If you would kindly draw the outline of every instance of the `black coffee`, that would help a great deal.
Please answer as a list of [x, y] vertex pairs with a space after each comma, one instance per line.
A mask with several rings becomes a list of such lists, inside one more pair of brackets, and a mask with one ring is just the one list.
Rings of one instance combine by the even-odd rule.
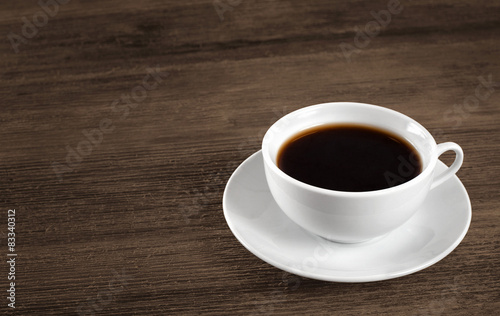
[[306, 130], [294, 136], [282, 145], [277, 156], [278, 167], [288, 175], [298, 180], [314, 186], [332, 190], [356, 192], [378, 190], [387, 188], [404, 183], [416, 177], [422, 170], [422, 164], [421, 159], [416, 150], [408, 141], [387, 131], [367, 126], [350, 124], [324, 125]]

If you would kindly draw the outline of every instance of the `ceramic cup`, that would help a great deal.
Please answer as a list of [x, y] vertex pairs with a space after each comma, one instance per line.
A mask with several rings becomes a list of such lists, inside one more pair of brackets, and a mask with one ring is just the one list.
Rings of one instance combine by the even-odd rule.
[[[332, 241], [347, 243], [355, 243], [367, 241], [386, 234], [399, 227], [415, 214], [427, 196], [428, 192], [444, 182], [457, 172], [463, 161], [463, 153], [460, 146], [451, 142], [437, 144], [432, 136], [424, 127], [414, 120], [396, 111], [375, 105], [347, 102], [336, 102], [315, 105], [303, 108], [286, 115], [274, 123], [265, 134], [262, 144], [262, 151], [267, 182], [270, 190], [276, 202], [286, 215], [297, 224], [312, 233]], [[416, 177], [405, 183], [381, 190], [361, 192], [349, 192], [330, 190], [313, 186], [294, 179], [277, 167], [277, 154], [283, 143], [301, 131], [315, 126], [334, 123], [355, 123], [377, 127], [399, 135], [409, 141], [419, 153], [423, 164], [422, 172]], [[455, 162], [444, 172], [435, 176], [434, 171], [439, 156], [450, 149], [456, 153]]]

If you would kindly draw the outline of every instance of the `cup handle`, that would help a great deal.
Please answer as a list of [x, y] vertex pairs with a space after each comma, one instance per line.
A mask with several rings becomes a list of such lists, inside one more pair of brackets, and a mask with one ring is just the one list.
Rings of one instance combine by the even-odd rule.
[[435, 176], [430, 188], [431, 190], [443, 183], [456, 173], [460, 168], [463, 162], [464, 155], [462, 150], [460, 146], [453, 142], [446, 142], [437, 145], [437, 153], [438, 157], [445, 152], [450, 150], [454, 151], [456, 155], [454, 161], [450, 167], [443, 172], [436, 176]]

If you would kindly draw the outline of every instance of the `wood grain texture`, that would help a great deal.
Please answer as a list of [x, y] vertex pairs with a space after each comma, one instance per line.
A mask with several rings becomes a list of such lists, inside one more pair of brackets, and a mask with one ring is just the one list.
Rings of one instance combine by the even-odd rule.
[[[500, 148], [500, 5], [493, 1], [402, 1], [401, 12], [347, 62], [339, 46], [342, 42], [355, 46], [356, 31], [375, 19], [370, 13], [387, 9], [387, 1], [299, 1], [243, 0], [219, 17], [212, 0], [180, 1], [69, 1], [32, 36], [19, 45], [16, 54], [7, 36], [12, 32], [22, 36], [23, 16], [29, 20], [41, 9], [36, 0], [0, 3], [0, 96], [1, 104], [0, 203], [0, 255], [6, 252], [7, 210], [16, 208], [16, 311], [20, 315], [74, 315], [78, 314], [121, 315], [251, 315], [333, 314], [344, 315], [497, 315], [500, 308], [500, 161], [496, 158]], [[472, 199], [473, 217], [469, 232], [459, 247], [442, 261], [418, 273], [388, 281], [360, 284], [327, 283], [286, 274], [257, 258], [240, 245], [225, 223], [221, 203], [225, 183], [238, 164], [259, 148], [264, 131], [281, 116], [301, 107], [328, 101], [354, 101], [383, 105], [411, 116], [435, 134], [438, 142], [455, 141], [465, 150], [465, 162], [458, 174]], [[98, 128], [103, 119], [114, 127], [90, 148], [79, 148], [90, 153], [57, 177], [52, 163], [66, 164], [67, 152], [86, 140], [83, 132]], [[146, 99], [128, 104], [128, 115], [124, 115], [125, 98], [141, 87], [150, 67], [163, 74], [156, 88], [146, 91]], [[464, 100], [473, 95], [481, 77], [494, 81], [491, 94], [476, 105], [464, 106]], [[8, 290], [8, 264], [0, 264], [0, 290]], [[0, 303], [1, 313], [12, 314], [5, 298]]]

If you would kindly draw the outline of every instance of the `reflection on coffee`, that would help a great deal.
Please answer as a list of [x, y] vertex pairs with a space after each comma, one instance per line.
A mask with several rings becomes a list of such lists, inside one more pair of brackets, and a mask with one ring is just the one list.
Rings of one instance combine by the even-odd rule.
[[333, 190], [355, 192], [380, 190], [404, 183], [416, 177], [422, 170], [422, 161], [415, 148], [406, 140], [399, 136], [384, 130], [368, 126], [353, 124], [337, 124], [335, 125], [324, 125], [305, 130], [293, 136], [281, 146], [277, 158], [278, 167], [288, 175], [302, 182], [318, 187]]

